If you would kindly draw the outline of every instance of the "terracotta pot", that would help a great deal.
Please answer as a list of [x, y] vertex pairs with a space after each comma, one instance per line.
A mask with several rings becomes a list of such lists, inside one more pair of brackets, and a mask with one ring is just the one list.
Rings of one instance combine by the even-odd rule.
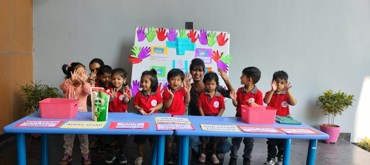
[[336, 125], [322, 124], [320, 126], [320, 130], [323, 132], [327, 133], [329, 135], [329, 139], [325, 140], [325, 143], [330, 144], [334, 144], [336, 143], [340, 133], [340, 126]]

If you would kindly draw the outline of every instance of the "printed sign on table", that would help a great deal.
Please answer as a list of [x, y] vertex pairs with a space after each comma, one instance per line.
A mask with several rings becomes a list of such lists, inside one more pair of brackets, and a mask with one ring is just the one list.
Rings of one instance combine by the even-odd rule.
[[249, 126], [238, 126], [243, 132], [250, 133], [265, 133], [278, 134], [282, 133], [281, 131], [271, 127], [265, 127]]
[[191, 124], [191, 123], [188, 118], [171, 117], [155, 117], [155, 120], [157, 124], [160, 123], [167, 123], [182, 124]]
[[56, 128], [60, 126], [63, 121], [64, 120], [46, 120], [48, 121], [44, 120], [26, 120], [16, 125], [16, 127], [25, 127], [42, 128]]
[[156, 126], [157, 130], [194, 130], [194, 128], [192, 124], [182, 124], [166, 123], [160, 123], [156, 124]]
[[65, 128], [80, 129], [99, 129], [104, 127], [106, 123], [107, 122], [103, 122], [87, 121], [68, 121], [68, 122], [62, 125], [61, 128]]
[[278, 128], [282, 131], [288, 134], [320, 134], [320, 133], [316, 131], [309, 128]]
[[149, 123], [147, 122], [112, 122], [109, 127], [111, 129], [148, 129], [149, 127]]
[[206, 124], [201, 124], [201, 129], [204, 131], [208, 131], [225, 132], [240, 132], [239, 128], [235, 125], [222, 125]]

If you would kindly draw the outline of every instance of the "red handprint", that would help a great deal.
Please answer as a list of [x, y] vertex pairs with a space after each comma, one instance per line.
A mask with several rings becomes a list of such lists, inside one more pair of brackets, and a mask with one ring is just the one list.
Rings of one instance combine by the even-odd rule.
[[164, 41], [165, 40], [167, 36], [166, 35], [166, 29], [162, 28], [158, 28], [156, 31], [158, 40], [160, 41]]
[[197, 31], [193, 30], [190, 30], [188, 34], [187, 33], [188, 38], [190, 38], [192, 43], [195, 43], [197, 39], [198, 38], [196, 34], [197, 34]]
[[229, 38], [224, 38], [226, 37], [226, 33], [224, 33], [220, 32], [220, 33], [217, 37], [217, 41], [220, 47], [221, 46], [222, 46], [226, 44]]
[[220, 54], [219, 54], [218, 50], [214, 51], [213, 51], [212, 55], [212, 59], [216, 62], [218, 62], [222, 55], [223, 55], [223, 51], [220, 56]]
[[141, 59], [134, 57], [130, 56], [128, 57], [129, 61], [133, 64], [136, 64], [142, 62], [142, 59]]

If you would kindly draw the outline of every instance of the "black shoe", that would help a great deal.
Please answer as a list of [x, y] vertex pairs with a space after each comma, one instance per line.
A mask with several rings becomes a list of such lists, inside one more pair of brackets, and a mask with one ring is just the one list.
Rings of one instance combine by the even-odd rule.
[[250, 165], [251, 163], [250, 159], [246, 158], [244, 158], [243, 161], [243, 165]]
[[231, 156], [229, 163], [229, 165], [237, 165], [237, 159], [236, 158], [232, 158]]
[[127, 162], [127, 158], [125, 154], [121, 153], [119, 156], [119, 163], [122, 164], [126, 164]]
[[116, 158], [114, 154], [107, 154], [105, 159], [105, 163], [113, 163], [114, 162]]

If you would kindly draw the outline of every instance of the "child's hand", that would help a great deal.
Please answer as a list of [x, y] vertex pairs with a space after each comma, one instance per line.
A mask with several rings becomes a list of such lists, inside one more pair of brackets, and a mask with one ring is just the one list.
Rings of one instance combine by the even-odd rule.
[[138, 110], [140, 114], [144, 115], [148, 115], [144, 110], [140, 108], [139, 110]]
[[224, 81], [228, 81], [229, 79], [227, 74], [228, 73], [223, 70], [224, 69], [218, 68], [218, 70], [219, 74]]
[[288, 92], [292, 86], [289, 81], [288, 83], [287, 81], [287, 83], [284, 87], [284, 91]]
[[167, 88], [167, 90], [170, 95], [170, 99], [173, 99], [174, 98], [174, 94], [170, 88]]
[[277, 85], [275, 80], [274, 79], [271, 83], [271, 89], [273, 92], [277, 90]]
[[113, 88], [111, 94], [110, 95], [113, 101], [117, 96], [117, 92], [116, 88]]
[[150, 115], [154, 113], [155, 111], [155, 109], [154, 108], [150, 108], [149, 111], [151, 112], [147, 115]]
[[125, 88], [125, 92], [123, 93], [125, 97], [130, 98], [131, 98], [132, 92], [131, 94], [131, 90], [127, 85]]
[[230, 95], [230, 97], [232, 100], [236, 100], [237, 96], [235, 92], [231, 92]]
[[184, 85], [183, 83], [184, 87], [184, 88], [186, 92], [190, 92], [191, 88], [191, 75], [188, 73], [185, 74]]

